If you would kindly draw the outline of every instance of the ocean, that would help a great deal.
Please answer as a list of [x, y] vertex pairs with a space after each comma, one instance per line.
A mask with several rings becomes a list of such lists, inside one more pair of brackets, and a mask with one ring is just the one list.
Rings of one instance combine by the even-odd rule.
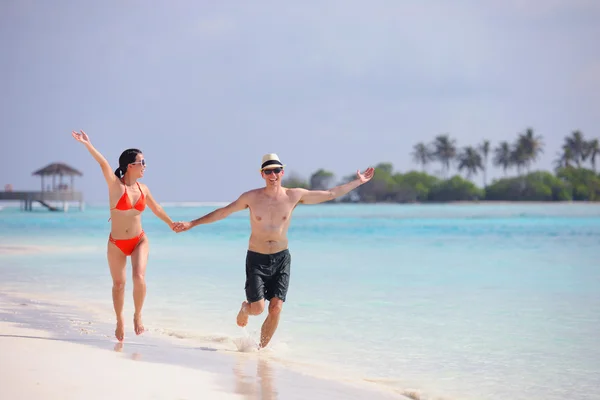
[[[424, 398], [454, 400], [491, 399], [600, 399], [600, 204], [535, 204], [374, 205], [358, 204], [300, 205], [293, 214], [289, 235], [292, 259], [290, 287], [279, 326], [268, 351], [285, 367], [332, 379], [367, 382], [400, 392], [417, 389]], [[251, 318], [247, 329], [237, 327], [234, 320], [244, 298], [245, 260], [249, 231], [248, 211], [237, 213], [224, 220], [176, 235], [147, 209], [142, 222], [151, 245], [146, 277], [148, 288], [143, 320], [150, 333], [173, 340], [185, 340], [218, 349], [236, 349], [234, 341], [246, 335], [257, 339], [265, 314]], [[110, 227], [107, 205], [89, 205], [84, 211], [50, 212], [40, 209], [25, 213], [14, 207], [0, 208], [0, 291], [4, 293], [27, 293], [61, 300], [112, 324], [111, 282], [106, 259], [106, 244]], [[173, 220], [191, 220], [214, 210], [216, 205], [182, 203], [163, 205]], [[133, 314], [131, 278], [127, 283], [125, 313]], [[125, 338], [140, 341], [144, 338], [134, 336], [129, 322]]]

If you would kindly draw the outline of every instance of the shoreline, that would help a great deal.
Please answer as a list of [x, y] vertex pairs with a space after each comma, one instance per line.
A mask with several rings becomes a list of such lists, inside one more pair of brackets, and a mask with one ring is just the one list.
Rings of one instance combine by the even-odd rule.
[[[501, 205], [562, 205], [566, 204], [579, 205], [600, 205], [600, 201], [580, 200], [550, 200], [546, 201], [534, 200], [520, 200], [516, 201], [500, 200], [456, 200], [458, 201], [437, 202], [433, 201], [423, 202], [356, 202], [334, 201], [323, 203], [324, 206], [333, 205], [425, 205]], [[168, 208], [186, 208], [207, 207], [214, 208], [226, 206], [230, 202], [214, 201], [162, 201], [161, 206]], [[19, 202], [6, 201], [0, 204], [0, 211], [4, 209], [13, 209], [20, 208]], [[85, 206], [95, 208], [108, 207], [108, 203], [104, 202], [87, 202]], [[41, 206], [34, 206], [34, 210], [46, 211], [46, 207]]]
[[[83, 398], [108, 398], [104, 381], [117, 382], [116, 387], [110, 387], [110, 398], [158, 398], [279, 399], [374, 399], [388, 400], [409, 398], [400, 393], [363, 382], [345, 382], [314, 376], [296, 371], [279, 362], [274, 354], [258, 352], [247, 353], [223, 350], [213, 346], [201, 346], [185, 340], [170, 340], [150, 331], [121, 343], [106, 333], [114, 331], [114, 327], [102, 322], [95, 322], [91, 316], [72, 307], [2, 291], [0, 295], [0, 350], [5, 361], [0, 368], [0, 376], [8, 381], [0, 386], [0, 397], [13, 399], [42, 397], [49, 399]], [[102, 370], [109, 375], [100, 379], [81, 365], [93, 365], [95, 370]], [[143, 382], [141, 389], [136, 382]], [[37, 385], [27, 384], [35, 380]], [[140, 397], [140, 392], [149, 395]]]

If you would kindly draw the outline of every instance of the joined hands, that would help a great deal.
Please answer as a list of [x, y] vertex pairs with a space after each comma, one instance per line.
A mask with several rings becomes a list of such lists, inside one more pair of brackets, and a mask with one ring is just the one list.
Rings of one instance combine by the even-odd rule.
[[188, 230], [192, 228], [191, 222], [187, 222], [179, 221], [178, 222], [174, 222], [171, 227], [172, 230], [177, 233], [183, 232]]

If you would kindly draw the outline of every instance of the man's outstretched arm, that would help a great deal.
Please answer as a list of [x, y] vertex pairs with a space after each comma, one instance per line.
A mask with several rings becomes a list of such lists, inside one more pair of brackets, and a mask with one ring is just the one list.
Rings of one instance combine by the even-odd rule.
[[225, 218], [231, 214], [248, 208], [248, 205], [246, 199], [247, 196], [244, 192], [238, 199], [224, 207], [215, 210], [197, 219], [187, 222], [176, 222], [173, 229], [177, 232], [180, 232], [188, 230], [198, 225], [212, 223]]
[[355, 189], [359, 186], [369, 181], [374, 176], [374, 170], [371, 166], [362, 174], [358, 170], [356, 179], [347, 183], [340, 185], [328, 190], [315, 190], [297, 189], [302, 191], [302, 195], [299, 203], [308, 204], [316, 204], [332, 200], [346, 194]]

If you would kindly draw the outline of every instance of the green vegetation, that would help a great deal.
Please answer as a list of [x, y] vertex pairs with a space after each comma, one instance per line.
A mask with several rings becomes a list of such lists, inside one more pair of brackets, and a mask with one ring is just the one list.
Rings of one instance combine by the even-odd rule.
[[[416, 143], [410, 155], [421, 171], [395, 172], [392, 163], [384, 162], [377, 165], [374, 178], [367, 184], [361, 186], [343, 198], [337, 200], [344, 202], [377, 202], [400, 203], [468, 201], [490, 200], [497, 201], [600, 201], [600, 175], [596, 170], [596, 162], [600, 155], [599, 139], [586, 140], [580, 131], [575, 131], [567, 137], [556, 159], [554, 172], [531, 170], [544, 148], [542, 136], [538, 136], [528, 127], [513, 143], [503, 141], [493, 148], [487, 139], [475, 146], [457, 147], [456, 141], [447, 134], [438, 135], [431, 143]], [[325, 189], [335, 185], [335, 175], [331, 172], [319, 168], [307, 181], [297, 175], [286, 176], [283, 182], [284, 186], [317, 189]], [[487, 183], [489, 161], [495, 166], [502, 169], [504, 177]], [[427, 174], [427, 167], [438, 162], [441, 169], [438, 175]], [[479, 187], [471, 180], [481, 173], [483, 177], [483, 188]], [[355, 179], [354, 174], [343, 178], [340, 183]], [[516, 176], [508, 176], [508, 172], [516, 172]]]

